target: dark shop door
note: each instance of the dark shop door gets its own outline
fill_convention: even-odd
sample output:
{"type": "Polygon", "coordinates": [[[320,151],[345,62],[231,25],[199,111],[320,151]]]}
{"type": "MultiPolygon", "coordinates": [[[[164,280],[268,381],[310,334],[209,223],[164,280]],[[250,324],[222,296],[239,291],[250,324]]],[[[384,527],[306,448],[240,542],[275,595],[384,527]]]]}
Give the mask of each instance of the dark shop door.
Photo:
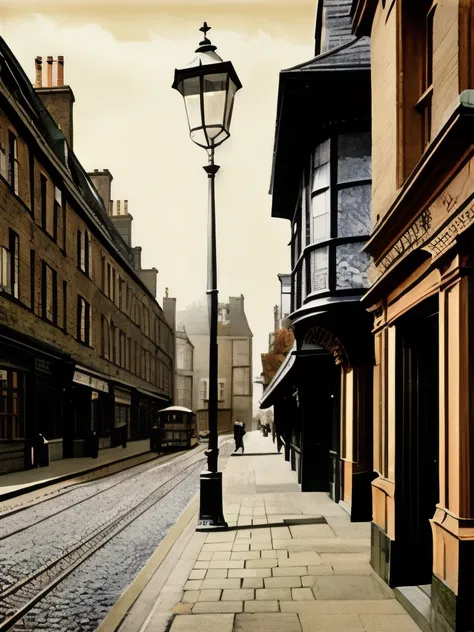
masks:
{"type": "Polygon", "coordinates": [[[438,378],[438,304],[437,299],[427,301],[416,315],[407,318],[397,331],[398,346],[397,369],[396,461],[395,468],[396,488],[396,564],[392,567],[393,585],[410,585],[431,584],[432,570],[432,534],[429,520],[433,517],[439,497],[438,466],[439,427],[438,378]]]}

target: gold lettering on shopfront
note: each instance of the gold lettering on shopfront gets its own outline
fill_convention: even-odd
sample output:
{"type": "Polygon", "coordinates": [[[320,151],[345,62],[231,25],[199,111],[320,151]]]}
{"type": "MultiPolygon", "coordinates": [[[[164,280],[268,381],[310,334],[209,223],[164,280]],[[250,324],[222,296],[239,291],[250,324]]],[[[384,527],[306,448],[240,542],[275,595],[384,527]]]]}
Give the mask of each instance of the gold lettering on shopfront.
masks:
{"type": "Polygon", "coordinates": [[[423,248],[430,252],[433,258],[437,258],[447,250],[453,243],[458,236],[474,223],[474,204],[471,204],[457,215],[445,228],[428,243],[423,248]]]}

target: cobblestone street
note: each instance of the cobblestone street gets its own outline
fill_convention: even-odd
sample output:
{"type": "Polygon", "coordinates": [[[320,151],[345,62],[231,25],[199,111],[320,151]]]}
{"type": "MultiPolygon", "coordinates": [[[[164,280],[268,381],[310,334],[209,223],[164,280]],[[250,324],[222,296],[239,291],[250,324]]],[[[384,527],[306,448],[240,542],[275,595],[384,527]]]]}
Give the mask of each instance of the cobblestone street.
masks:
{"type": "MultiPolygon", "coordinates": [[[[58,496],[0,519],[0,536],[2,543],[0,557],[1,596],[0,605],[0,621],[11,614],[14,609],[7,593],[15,588],[21,580],[35,574],[79,545],[80,554],[86,554],[89,546],[85,541],[151,497],[156,500],[142,513],[136,517],[132,514],[129,523],[106,539],[105,543],[31,609],[28,613],[13,629],[87,631],[95,629],[97,625],[154,551],[198,488],[200,472],[205,464],[203,449],[198,449],[162,464],[157,460],[94,482],[81,484],[58,496]]],[[[221,453],[225,461],[230,453],[230,446],[224,445],[221,453]]]]}

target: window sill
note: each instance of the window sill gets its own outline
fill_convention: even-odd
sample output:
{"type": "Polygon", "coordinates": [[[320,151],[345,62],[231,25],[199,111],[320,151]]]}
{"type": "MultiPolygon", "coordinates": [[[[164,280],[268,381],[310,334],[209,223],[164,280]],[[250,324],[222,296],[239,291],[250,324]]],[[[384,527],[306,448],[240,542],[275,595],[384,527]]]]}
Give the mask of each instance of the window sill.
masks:
{"type": "Polygon", "coordinates": [[[88,272],[84,271],[78,264],[77,266],[77,270],[80,272],[87,278],[91,281],[93,282],[92,278],[91,277],[88,272]]]}
{"type": "Polygon", "coordinates": [[[0,174],[0,182],[3,182],[8,188],[11,194],[17,202],[19,202],[22,206],[28,213],[30,216],[34,216],[31,208],[21,199],[17,193],[15,193],[10,183],[5,177],[0,174]]]}

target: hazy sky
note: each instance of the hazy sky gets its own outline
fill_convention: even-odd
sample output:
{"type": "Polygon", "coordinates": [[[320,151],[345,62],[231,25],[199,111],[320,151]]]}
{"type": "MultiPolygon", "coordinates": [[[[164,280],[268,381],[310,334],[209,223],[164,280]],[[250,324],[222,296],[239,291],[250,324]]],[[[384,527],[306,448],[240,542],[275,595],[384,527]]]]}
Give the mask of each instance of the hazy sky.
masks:
{"type": "MultiPolygon", "coordinates": [[[[285,220],[271,219],[269,189],[279,70],[312,58],[315,0],[276,1],[272,0],[122,0],[58,0],[54,1],[0,0],[0,32],[33,82],[35,55],[65,55],[65,82],[74,90],[74,151],[87,170],[108,168],[114,176],[112,198],[129,200],[129,210],[133,217],[133,244],[143,246],[142,265],[158,268],[158,299],[163,295],[166,286],[177,300],[179,310],[205,297],[206,281],[207,178],[202,168],[207,159],[206,152],[190,142],[182,97],[170,88],[175,68],[189,63],[202,34],[198,30],[204,19],[213,27],[209,34],[223,60],[231,59],[244,87],[237,93],[230,139],[216,151],[216,162],[222,166],[216,180],[220,301],[226,301],[229,295],[244,295],[247,315],[254,335],[254,377],[261,373],[260,353],[267,351],[268,335],[273,326],[273,306],[279,302],[278,272],[289,272],[289,225],[285,220]]],[[[259,398],[262,389],[256,385],[254,400],[259,398]]]]}

